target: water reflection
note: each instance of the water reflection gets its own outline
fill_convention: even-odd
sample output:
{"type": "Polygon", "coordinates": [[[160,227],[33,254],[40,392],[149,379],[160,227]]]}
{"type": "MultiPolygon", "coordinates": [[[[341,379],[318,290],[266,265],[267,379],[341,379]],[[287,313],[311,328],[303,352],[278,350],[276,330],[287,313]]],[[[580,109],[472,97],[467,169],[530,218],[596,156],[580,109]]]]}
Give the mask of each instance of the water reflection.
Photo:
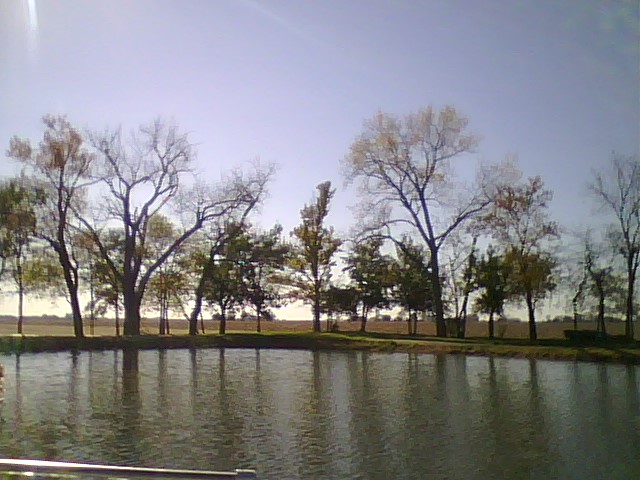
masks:
{"type": "Polygon", "coordinates": [[[115,443],[120,461],[131,465],[140,464],[144,457],[141,447],[142,434],[141,429],[141,415],[142,403],[140,383],[139,360],[139,351],[132,349],[125,349],[122,353],[122,363],[121,388],[119,394],[119,400],[118,411],[113,418],[115,422],[115,443]]]}
{"type": "Polygon", "coordinates": [[[398,478],[637,478],[640,472],[638,367],[455,356],[241,350],[191,350],[105,352],[25,355],[1,359],[6,366],[6,400],[0,408],[0,456],[10,456],[190,468],[258,468],[262,478],[398,478]]]}

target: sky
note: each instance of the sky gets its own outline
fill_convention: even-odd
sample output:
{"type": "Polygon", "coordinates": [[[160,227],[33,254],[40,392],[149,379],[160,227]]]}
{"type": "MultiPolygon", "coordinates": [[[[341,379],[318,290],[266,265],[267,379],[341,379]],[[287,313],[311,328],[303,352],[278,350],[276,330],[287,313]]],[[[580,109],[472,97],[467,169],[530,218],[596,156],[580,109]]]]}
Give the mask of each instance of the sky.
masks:
{"type": "MultiPolygon", "coordinates": [[[[86,1],[0,0],[0,146],[5,150],[13,134],[39,141],[42,135],[41,117],[46,114],[64,114],[79,128],[99,129],[121,125],[126,132],[159,116],[176,121],[198,147],[197,165],[204,177],[216,181],[222,172],[257,158],[280,166],[258,221],[266,228],[278,220],[288,232],[299,222],[299,209],[310,200],[316,185],[328,179],[338,188],[328,221],[345,236],[354,222],[349,206],[358,201],[352,188],[345,188],[339,165],[366,120],[380,110],[401,116],[427,106],[453,105],[470,120],[470,129],[482,139],[473,157],[459,171],[470,176],[478,161],[498,162],[515,153],[525,176],[539,175],[554,193],[551,216],[567,229],[592,223],[596,217],[585,186],[594,170],[605,168],[612,152],[640,154],[640,2],[619,0],[483,0],[186,0],[86,1]]],[[[0,154],[0,177],[16,174],[17,166],[0,154]]]]}

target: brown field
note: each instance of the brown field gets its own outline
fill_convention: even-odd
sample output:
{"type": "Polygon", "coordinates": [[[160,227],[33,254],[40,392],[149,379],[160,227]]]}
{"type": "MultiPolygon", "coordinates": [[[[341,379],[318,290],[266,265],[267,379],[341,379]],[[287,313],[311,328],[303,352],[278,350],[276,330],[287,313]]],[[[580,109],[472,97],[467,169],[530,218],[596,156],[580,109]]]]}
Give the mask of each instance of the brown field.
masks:
{"type": "MultiPolygon", "coordinates": [[[[24,321],[24,334],[65,336],[74,335],[70,320],[59,318],[27,317],[24,321]]],[[[496,337],[503,338],[523,339],[528,337],[528,325],[524,322],[507,321],[496,323],[496,337]]],[[[264,332],[300,332],[311,331],[311,321],[276,321],[261,323],[264,332]]],[[[564,339],[563,330],[574,328],[572,323],[541,322],[537,325],[539,339],[564,339]]],[[[407,330],[407,324],[403,322],[368,322],[367,332],[395,334],[404,334],[407,330]]],[[[85,326],[85,335],[114,335],[115,331],[113,319],[97,319],[93,332],[87,319],[85,326]]],[[[474,321],[467,324],[467,338],[487,337],[487,323],[474,321]]],[[[227,321],[227,332],[253,332],[256,328],[255,322],[245,321],[227,321]]],[[[9,316],[0,317],[0,336],[17,333],[16,319],[9,316]]],[[[170,324],[172,334],[187,334],[187,321],[175,319],[170,324]]],[[[435,335],[435,324],[431,322],[418,322],[418,335],[435,335]]],[[[339,332],[359,331],[360,322],[339,322],[339,332]]],[[[624,333],[624,323],[612,323],[606,326],[609,334],[620,335],[624,333]]],[[[142,328],[144,333],[157,333],[157,320],[144,320],[142,328]]],[[[205,320],[205,329],[207,333],[215,333],[218,329],[218,321],[205,320]]],[[[595,329],[595,323],[580,323],[578,329],[595,329]]],[[[639,328],[636,328],[636,339],[640,339],[639,328]]],[[[323,330],[327,324],[323,322],[323,330]]]]}

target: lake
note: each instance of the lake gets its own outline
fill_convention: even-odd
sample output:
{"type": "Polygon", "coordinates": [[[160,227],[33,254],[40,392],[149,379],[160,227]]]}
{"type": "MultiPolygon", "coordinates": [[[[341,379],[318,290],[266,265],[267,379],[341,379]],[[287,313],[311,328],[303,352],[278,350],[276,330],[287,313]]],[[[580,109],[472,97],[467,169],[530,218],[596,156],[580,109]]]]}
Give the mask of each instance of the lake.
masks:
{"type": "Polygon", "coordinates": [[[0,406],[0,456],[193,469],[256,468],[261,479],[423,479],[573,479],[640,479],[640,366],[464,356],[234,349],[201,349],[26,354],[0,357],[5,367],[4,401],[0,406]]]}

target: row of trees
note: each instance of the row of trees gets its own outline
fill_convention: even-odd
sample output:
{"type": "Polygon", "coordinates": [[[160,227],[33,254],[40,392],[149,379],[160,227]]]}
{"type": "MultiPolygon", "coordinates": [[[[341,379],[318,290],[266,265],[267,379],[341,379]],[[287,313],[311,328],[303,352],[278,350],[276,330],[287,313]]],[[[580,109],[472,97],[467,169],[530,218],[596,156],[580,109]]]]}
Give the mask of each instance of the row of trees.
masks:
{"type": "Polygon", "coordinates": [[[220,314],[220,331],[224,333],[227,313],[240,306],[253,306],[259,323],[273,309],[295,299],[312,305],[314,331],[320,331],[322,313],[330,320],[341,313],[360,317],[362,331],[372,310],[400,306],[411,320],[408,331],[415,334],[417,317],[427,313],[434,316],[438,336],[464,335],[467,312],[473,309],[489,315],[489,335],[493,336],[493,320],[509,301],[526,305],[531,339],[536,339],[536,306],[560,284],[560,263],[569,264],[574,312],[586,307],[589,298],[596,298],[603,331],[605,307],[623,292],[625,299],[626,334],[632,338],[636,274],[640,258],[640,169],[637,157],[613,156],[611,173],[596,172],[589,188],[602,207],[615,215],[605,237],[596,243],[592,235],[583,236],[581,257],[561,263],[557,249],[560,227],[548,217],[552,194],[538,177],[523,180],[512,162],[481,168],[473,185],[460,185],[453,173],[454,162],[463,162],[478,144],[465,119],[451,106],[438,111],[430,108],[399,118],[381,112],[367,122],[342,163],[347,181],[358,185],[361,201],[352,239],[339,239],[326,220],[335,191],[328,181],[319,185],[312,201],[301,209],[301,222],[286,240],[279,225],[265,232],[251,227],[250,217],[264,199],[275,170],[272,165],[253,164],[248,170],[234,169],[215,184],[205,184],[195,172],[193,147],[177,127],[158,120],[126,138],[120,130],[80,134],[64,117],[44,117],[45,133],[38,146],[14,136],[7,154],[22,166],[22,176],[7,181],[0,190],[0,252],[3,270],[15,282],[19,297],[19,332],[22,328],[22,298],[29,289],[52,295],[63,290],[71,308],[75,335],[84,335],[80,292],[88,292],[90,317],[114,310],[118,334],[120,313],[124,311],[124,335],[139,335],[143,307],[158,311],[160,333],[169,333],[169,313],[179,311],[188,319],[190,334],[197,334],[204,305],[220,314]],[[347,245],[342,274],[338,276],[338,253],[347,245]],[[620,287],[618,263],[624,264],[624,287],[620,287]],[[488,242],[492,242],[481,255],[478,245],[488,242]]]}

